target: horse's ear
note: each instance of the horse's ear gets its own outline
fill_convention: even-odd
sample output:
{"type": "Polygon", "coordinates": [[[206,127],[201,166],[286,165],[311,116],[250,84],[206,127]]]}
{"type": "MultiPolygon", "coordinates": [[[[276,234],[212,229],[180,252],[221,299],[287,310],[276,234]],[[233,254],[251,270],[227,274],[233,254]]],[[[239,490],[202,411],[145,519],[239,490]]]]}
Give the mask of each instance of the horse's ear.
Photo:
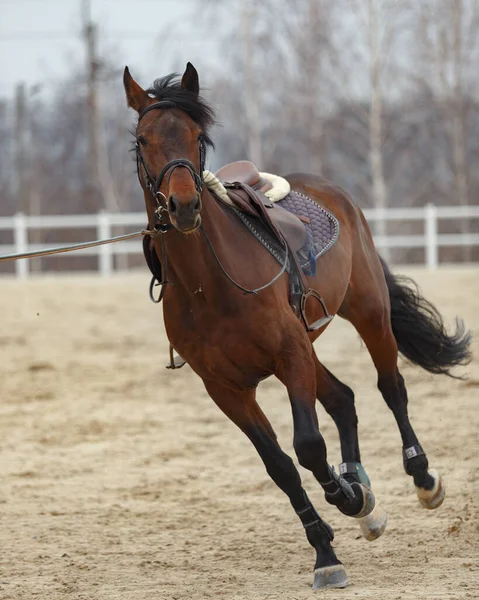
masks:
{"type": "Polygon", "coordinates": [[[141,88],[132,77],[127,66],[126,65],[124,72],[123,80],[127,101],[127,105],[139,113],[149,104],[150,98],[146,91],[141,88]]]}
{"type": "Polygon", "coordinates": [[[199,79],[198,74],[194,66],[189,62],[188,62],[184,73],[181,82],[181,87],[197,95],[199,94],[199,79]]]}

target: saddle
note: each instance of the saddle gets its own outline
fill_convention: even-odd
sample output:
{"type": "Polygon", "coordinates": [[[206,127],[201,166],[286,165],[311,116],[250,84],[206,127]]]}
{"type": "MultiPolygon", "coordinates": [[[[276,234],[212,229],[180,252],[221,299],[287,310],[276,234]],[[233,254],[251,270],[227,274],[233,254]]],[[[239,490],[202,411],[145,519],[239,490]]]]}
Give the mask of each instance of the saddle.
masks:
{"type": "Polygon", "coordinates": [[[283,246],[288,248],[290,295],[290,304],[297,317],[301,319],[307,331],[314,331],[321,328],[332,319],[321,296],[314,290],[310,289],[296,254],[305,244],[307,237],[307,233],[304,223],[310,219],[295,215],[272,202],[264,193],[273,186],[269,182],[261,177],[255,165],[248,161],[239,161],[225,166],[216,172],[217,178],[222,182],[233,205],[239,211],[260,219],[273,233],[283,246]],[[321,303],[324,316],[310,325],[306,316],[306,301],[312,296],[321,303]]]}
{"type": "Polygon", "coordinates": [[[290,249],[295,253],[302,248],[307,239],[307,233],[303,222],[309,222],[308,218],[297,216],[277,205],[265,196],[265,192],[272,189],[272,183],[262,177],[254,164],[248,161],[237,161],[221,167],[215,174],[227,190],[228,196],[233,203],[240,211],[251,215],[273,225],[273,231],[279,239],[278,231],[283,235],[290,249]]]}

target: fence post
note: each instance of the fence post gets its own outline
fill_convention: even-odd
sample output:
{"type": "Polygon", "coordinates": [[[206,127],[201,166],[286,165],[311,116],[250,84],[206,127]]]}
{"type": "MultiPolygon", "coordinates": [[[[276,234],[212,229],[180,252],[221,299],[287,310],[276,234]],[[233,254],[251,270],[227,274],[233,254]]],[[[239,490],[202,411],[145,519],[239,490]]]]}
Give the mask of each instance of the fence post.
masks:
{"type": "MultiPolygon", "coordinates": [[[[15,253],[24,253],[28,251],[27,234],[27,223],[24,213],[19,212],[15,214],[13,218],[14,222],[14,237],[15,253]]],[[[15,266],[16,277],[20,279],[25,279],[28,277],[29,271],[28,259],[24,259],[20,260],[17,260],[15,266]]]]}
{"type": "MultiPolygon", "coordinates": [[[[112,248],[110,244],[109,244],[98,247],[99,253],[99,271],[102,276],[106,276],[111,275],[113,268],[113,259],[112,248]]],[[[102,211],[98,213],[98,220],[97,231],[98,239],[106,239],[111,237],[111,222],[109,213],[102,211]]]]}
{"type": "Polygon", "coordinates": [[[438,257],[439,253],[438,244],[438,234],[437,211],[437,207],[432,204],[427,204],[425,207],[425,223],[426,249],[426,265],[431,270],[437,269],[438,265],[438,257]]]}

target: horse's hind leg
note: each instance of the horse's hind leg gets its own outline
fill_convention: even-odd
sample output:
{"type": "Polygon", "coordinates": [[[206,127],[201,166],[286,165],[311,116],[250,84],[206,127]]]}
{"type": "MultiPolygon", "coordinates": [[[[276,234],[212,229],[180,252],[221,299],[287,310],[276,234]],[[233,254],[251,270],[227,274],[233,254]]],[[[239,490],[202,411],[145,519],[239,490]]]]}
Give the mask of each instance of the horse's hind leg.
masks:
{"type": "Polygon", "coordinates": [[[442,480],[435,470],[428,471],[428,461],[409,419],[407,407],[408,398],[404,380],[398,369],[398,348],[391,324],[389,295],[378,259],[378,272],[375,277],[370,270],[369,278],[367,273],[363,272],[351,289],[355,291],[348,294],[345,302],[341,309],[341,314],[352,323],[365,343],[375,365],[378,375],[378,387],[386,403],[393,413],[399,429],[403,445],[403,462],[406,473],[413,477],[419,499],[422,505],[429,509],[437,508],[444,500],[444,488],[442,480]],[[375,295],[371,290],[376,290],[375,295]]]}
{"type": "MultiPolygon", "coordinates": [[[[352,390],[333,375],[325,366],[321,364],[313,350],[313,357],[316,369],[316,390],[317,398],[334,421],[338,430],[341,448],[342,463],[339,467],[339,474],[350,483],[357,482],[371,488],[371,484],[368,476],[361,463],[358,436],[358,422],[354,399],[354,394],[352,390]]],[[[376,503],[373,510],[366,516],[359,520],[361,530],[365,538],[372,542],[384,533],[387,522],[386,512],[376,503]]]]}
{"type": "Polygon", "coordinates": [[[316,549],[316,558],[313,588],[346,587],[348,582],[344,567],[337,558],[331,545],[334,535],[331,527],[320,518],[302,486],[300,476],[291,458],[281,450],[271,425],[257,403],[255,397],[255,390],[235,391],[213,382],[205,381],[207,391],[219,407],[250,439],[263,461],[269,475],[280,489],[287,494],[293,507],[303,524],[308,541],[316,549]]]}

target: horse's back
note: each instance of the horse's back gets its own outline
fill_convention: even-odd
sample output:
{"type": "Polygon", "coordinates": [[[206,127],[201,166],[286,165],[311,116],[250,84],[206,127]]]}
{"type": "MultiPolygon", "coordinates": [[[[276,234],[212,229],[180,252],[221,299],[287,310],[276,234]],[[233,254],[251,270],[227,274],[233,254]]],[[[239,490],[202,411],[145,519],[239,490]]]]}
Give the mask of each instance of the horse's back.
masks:
{"type": "Polygon", "coordinates": [[[293,173],[285,177],[293,189],[304,193],[330,212],[339,220],[342,230],[346,229],[348,237],[357,257],[361,254],[369,261],[378,262],[377,254],[369,225],[361,209],[344,189],[319,176],[305,173],[293,173]]]}
{"type": "Polygon", "coordinates": [[[341,221],[345,223],[349,223],[357,219],[361,219],[361,212],[359,208],[345,190],[322,177],[316,175],[304,173],[293,173],[284,177],[290,184],[292,189],[303,193],[313,199],[320,205],[329,210],[341,221]]]}

